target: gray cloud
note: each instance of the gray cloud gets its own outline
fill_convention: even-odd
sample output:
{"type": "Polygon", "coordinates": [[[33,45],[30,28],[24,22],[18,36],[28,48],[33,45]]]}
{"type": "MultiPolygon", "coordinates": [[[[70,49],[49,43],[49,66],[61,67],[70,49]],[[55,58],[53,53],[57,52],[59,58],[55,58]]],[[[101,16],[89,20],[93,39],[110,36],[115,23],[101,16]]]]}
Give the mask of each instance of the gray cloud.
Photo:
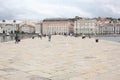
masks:
{"type": "Polygon", "coordinates": [[[100,17],[98,16],[105,17],[116,17],[116,18],[120,17],[120,4],[119,6],[120,0],[115,1],[113,0],[4,0],[0,0],[0,19],[10,19],[27,20],[38,20],[46,18],[55,17],[73,17],[77,16],[86,17],[100,17]]]}

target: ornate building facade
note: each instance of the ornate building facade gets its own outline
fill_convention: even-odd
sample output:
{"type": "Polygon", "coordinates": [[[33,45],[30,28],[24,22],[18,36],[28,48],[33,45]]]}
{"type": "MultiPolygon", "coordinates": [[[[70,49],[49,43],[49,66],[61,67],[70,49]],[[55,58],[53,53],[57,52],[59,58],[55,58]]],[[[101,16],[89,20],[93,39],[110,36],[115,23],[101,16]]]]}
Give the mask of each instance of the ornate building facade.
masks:
{"type": "Polygon", "coordinates": [[[74,22],[74,30],[75,34],[95,34],[97,30],[97,21],[94,19],[80,18],[76,18],[74,22]]]}
{"type": "Polygon", "coordinates": [[[100,18],[94,18],[94,19],[78,17],[74,17],[76,18],[59,18],[45,19],[42,21],[33,21],[35,22],[31,21],[20,21],[10,20],[12,21],[5,20],[1,20],[0,23],[0,33],[15,33],[15,31],[23,32],[26,33],[30,33],[45,34],[45,35],[50,34],[68,34],[72,33],[77,34],[120,34],[120,23],[117,19],[117,23],[116,21],[112,21],[108,19],[100,18]]]}
{"type": "Polygon", "coordinates": [[[41,22],[35,22],[25,21],[21,21],[17,22],[9,21],[6,20],[5,22],[0,21],[0,33],[7,33],[5,34],[10,33],[16,33],[14,32],[19,31],[21,34],[21,32],[28,33],[41,33],[41,22]]]}
{"type": "Polygon", "coordinates": [[[5,22],[0,21],[0,33],[15,33],[15,32],[18,28],[19,27],[19,23],[14,23],[16,22],[6,20],[5,22]]]}
{"type": "Polygon", "coordinates": [[[67,33],[65,34],[73,33],[73,26],[74,28],[73,23],[74,21],[71,19],[57,18],[59,19],[53,18],[55,19],[47,19],[43,20],[42,27],[43,34],[50,34],[48,33],[53,34],[64,34],[67,33]]]}
{"type": "Polygon", "coordinates": [[[120,24],[118,23],[105,23],[107,24],[103,24],[103,25],[99,27],[99,33],[102,34],[120,34],[120,24]]]}

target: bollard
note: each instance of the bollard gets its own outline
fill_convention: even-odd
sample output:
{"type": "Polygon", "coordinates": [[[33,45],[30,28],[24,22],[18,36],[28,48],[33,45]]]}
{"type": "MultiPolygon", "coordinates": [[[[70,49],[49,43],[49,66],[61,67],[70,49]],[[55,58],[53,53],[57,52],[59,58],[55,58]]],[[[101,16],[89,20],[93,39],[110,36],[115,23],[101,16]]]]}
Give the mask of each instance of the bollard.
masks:
{"type": "Polygon", "coordinates": [[[82,39],[85,39],[85,36],[82,36],[82,39]]]}
{"type": "Polygon", "coordinates": [[[96,39],[96,43],[100,42],[99,41],[99,39],[96,39]]]}
{"type": "Polygon", "coordinates": [[[34,36],[31,38],[34,39],[34,36]]]}
{"type": "Polygon", "coordinates": [[[84,39],[84,37],[81,38],[84,39]]]}

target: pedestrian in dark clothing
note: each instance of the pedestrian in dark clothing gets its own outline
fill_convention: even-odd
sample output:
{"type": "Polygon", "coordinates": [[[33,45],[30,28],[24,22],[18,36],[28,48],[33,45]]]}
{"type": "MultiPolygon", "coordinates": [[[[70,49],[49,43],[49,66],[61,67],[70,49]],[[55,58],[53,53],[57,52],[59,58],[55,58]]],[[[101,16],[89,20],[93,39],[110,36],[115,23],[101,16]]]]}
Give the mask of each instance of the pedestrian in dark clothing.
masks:
{"type": "Polygon", "coordinates": [[[96,43],[100,42],[99,41],[99,39],[95,39],[96,43]]]}
{"type": "Polygon", "coordinates": [[[42,39],[42,35],[40,35],[41,40],[42,39]]]}
{"type": "Polygon", "coordinates": [[[42,39],[42,35],[41,34],[37,35],[40,36],[38,37],[42,39]]]}
{"type": "Polygon", "coordinates": [[[34,36],[31,38],[34,39],[34,36]]]}
{"type": "Polygon", "coordinates": [[[18,43],[19,41],[19,37],[16,33],[15,39],[15,43],[18,43]]]}

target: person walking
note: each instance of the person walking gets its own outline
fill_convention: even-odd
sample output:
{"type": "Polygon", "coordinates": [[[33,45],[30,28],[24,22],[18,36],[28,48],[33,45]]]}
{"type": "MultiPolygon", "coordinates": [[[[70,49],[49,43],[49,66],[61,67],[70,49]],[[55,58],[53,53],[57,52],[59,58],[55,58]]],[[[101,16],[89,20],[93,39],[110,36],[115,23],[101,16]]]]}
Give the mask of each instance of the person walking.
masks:
{"type": "Polygon", "coordinates": [[[39,34],[39,38],[42,39],[42,34],[39,34]]]}
{"type": "Polygon", "coordinates": [[[15,36],[15,43],[18,43],[19,41],[19,37],[17,33],[15,36]]]}

